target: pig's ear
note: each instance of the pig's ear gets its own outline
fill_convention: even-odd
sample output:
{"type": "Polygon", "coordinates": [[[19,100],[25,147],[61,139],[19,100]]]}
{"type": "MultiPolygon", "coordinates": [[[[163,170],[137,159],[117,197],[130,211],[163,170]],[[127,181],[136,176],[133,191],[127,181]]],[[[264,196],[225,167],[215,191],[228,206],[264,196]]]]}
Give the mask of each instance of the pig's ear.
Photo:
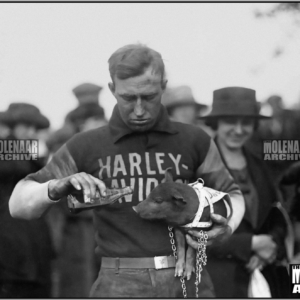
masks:
{"type": "Polygon", "coordinates": [[[181,206],[186,204],[187,203],[186,201],[181,194],[181,193],[176,190],[173,190],[171,193],[173,199],[177,205],[181,206]]]}
{"type": "Polygon", "coordinates": [[[172,171],[171,173],[172,168],[167,168],[165,171],[165,182],[173,182],[173,178],[172,171]]]}

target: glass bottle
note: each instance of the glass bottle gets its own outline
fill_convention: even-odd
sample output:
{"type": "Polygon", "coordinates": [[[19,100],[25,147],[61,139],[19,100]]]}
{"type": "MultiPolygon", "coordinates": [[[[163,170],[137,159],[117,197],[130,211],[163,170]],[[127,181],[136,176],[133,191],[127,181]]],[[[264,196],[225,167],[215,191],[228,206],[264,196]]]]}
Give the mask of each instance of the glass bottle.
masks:
{"type": "Polygon", "coordinates": [[[67,198],[68,207],[70,212],[75,214],[80,212],[84,210],[92,209],[100,206],[114,203],[119,199],[124,196],[133,193],[133,189],[129,186],[125,186],[127,187],[119,188],[106,188],[106,196],[104,197],[100,196],[100,194],[98,190],[96,193],[96,197],[92,199],[91,198],[91,202],[84,202],[83,197],[83,191],[78,191],[68,195],[67,198]]]}

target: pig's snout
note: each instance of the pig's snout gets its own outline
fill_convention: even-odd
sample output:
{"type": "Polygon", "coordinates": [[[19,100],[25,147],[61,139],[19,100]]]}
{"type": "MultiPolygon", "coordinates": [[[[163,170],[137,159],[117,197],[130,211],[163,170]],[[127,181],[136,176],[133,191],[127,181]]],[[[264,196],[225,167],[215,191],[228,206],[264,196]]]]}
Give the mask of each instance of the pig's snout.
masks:
{"type": "Polygon", "coordinates": [[[145,213],[147,213],[147,210],[146,212],[144,202],[142,202],[134,206],[132,206],[132,208],[138,215],[139,216],[143,218],[145,217],[145,213]]]}

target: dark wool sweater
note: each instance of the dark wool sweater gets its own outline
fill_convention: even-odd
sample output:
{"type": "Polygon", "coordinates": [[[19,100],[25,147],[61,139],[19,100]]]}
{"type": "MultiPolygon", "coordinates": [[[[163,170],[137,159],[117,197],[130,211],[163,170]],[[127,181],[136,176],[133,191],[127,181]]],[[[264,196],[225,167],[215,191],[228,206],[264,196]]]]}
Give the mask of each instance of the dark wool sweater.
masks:
{"type": "Polygon", "coordinates": [[[141,133],[133,132],[125,125],[120,116],[117,105],[115,107],[110,122],[107,126],[76,135],[63,146],[53,157],[50,163],[42,170],[26,178],[42,183],[54,178],[62,178],[78,172],[85,172],[103,181],[107,187],[119,187],[130,186],[134,187],[134,195],[128,195],[111,205],[94,209],[94,218],[97,246],[96,252],[101,256],[108,257],[144,257],[166,255],[172,255],[172,251],[166,223],[158,221],[153,222],[142,219],[133,211],[132,207],[143,201],[152,189],[164,180],[164,170],[171,166],[175,181],[187,183],[195,181],[199,175],[205,180],[205,184],[215,189],[234,194],[239,194],[238,189],[221,160],[215,144],[207,134],[198,127],[170,121],[165,110],[162,105],[157,123],[150,131],[141,133]]]}

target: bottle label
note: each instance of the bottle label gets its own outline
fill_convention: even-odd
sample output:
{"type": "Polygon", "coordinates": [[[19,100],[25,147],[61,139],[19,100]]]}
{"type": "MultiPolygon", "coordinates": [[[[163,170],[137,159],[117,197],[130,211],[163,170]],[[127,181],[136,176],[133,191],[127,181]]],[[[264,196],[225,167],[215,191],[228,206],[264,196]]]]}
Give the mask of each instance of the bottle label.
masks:
{"type": "Polygon", "coordinates": [[[114,203],[115,202],[120,198],[126,195],[131,194],[133,193],[133,189],[131,187],[127,186],[128,187],[120,188],[110,188],[112,189],[107,188],[106,191],[106,197],[101,197],[99,191],[96,192],[96,197],[90,200],[92,201],[88,202],[84,202],[84,200],[83,191],[77,192],[72,193],[67,196],[68,205],[70,212],[75,213],[83,210],[90,209],[100,206],[114,203]]]}

